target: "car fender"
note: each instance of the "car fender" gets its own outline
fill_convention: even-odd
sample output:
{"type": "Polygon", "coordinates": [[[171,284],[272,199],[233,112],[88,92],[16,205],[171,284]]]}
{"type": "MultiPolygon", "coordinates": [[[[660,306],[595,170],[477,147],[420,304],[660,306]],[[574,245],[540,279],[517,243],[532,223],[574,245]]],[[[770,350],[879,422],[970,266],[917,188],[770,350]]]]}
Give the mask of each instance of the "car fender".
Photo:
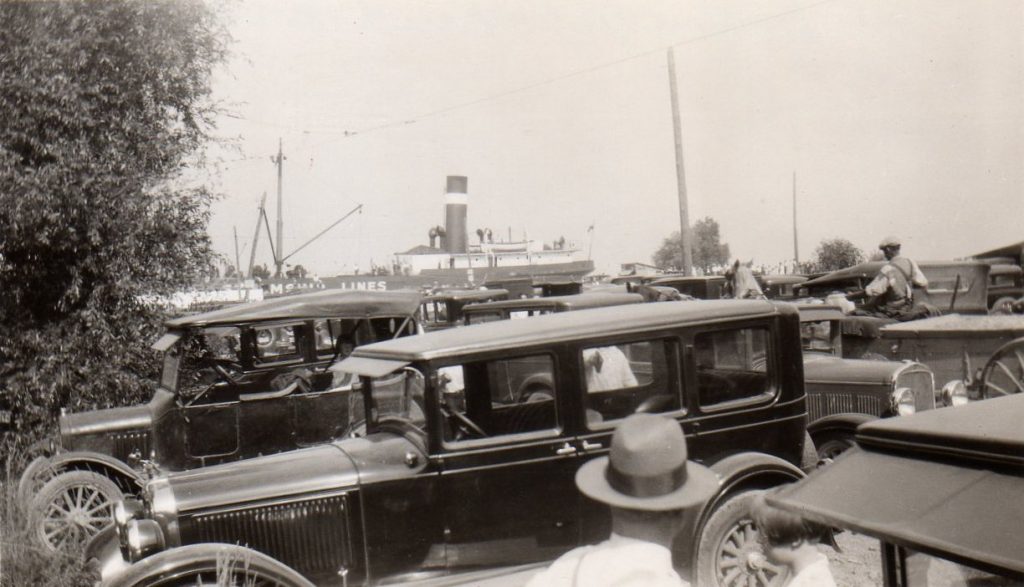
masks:
{"type": "Polygon", "coordinates": [[[715,463],[710,467],[720,479],[720,489],[704,504],[696,514],[686,517],[682,531],[679,535],[689,537],[685,540],[677,540],[673,549],[676,562],[691,561],[695,564],[695,558],[701,530],[715,508],[726,499],[736,492],[748,489],[766,489],[799,480],[805,476],[804,472],[796,466],[778,457],[764,453],[750,452],[743,452],[731,455],[715,463]]]}
{"type": "Polygon", "coordinates": [[[73,470],[90,470],[105,475],[117,484],[125,493],[134,493],[144,485],[145,480],[139,472],[134,470],[125,463],[108,455],[98,453],[79,451],[57,453],[49,459],[49,468],[57,473],[73,470]]]}
{"type": "Polygon", "coordinates": [[[251,569],[259,573],[261,577],[270,578],[282,585],[293,587],[314,587],[311,582],[295,570],[265,554],[244,546],[220,543],[201,543],[167,550],[140,560],[115,577],[104,577],[104,583],[110,587],[127,587],[148,585],[175,577],[187,577],[191,574],[230,567],[251,569]]]}
{"type": "Polygon", "coordinates": [[[850,412],[852,413],[847,413],[833,414],[819,419],[808,424],[807,431],[815,439],[820,435],[826,433],[841,432],[853,435],[857,427],[861,424],[878,419],[879,417],[867,414],[850,412]]]}

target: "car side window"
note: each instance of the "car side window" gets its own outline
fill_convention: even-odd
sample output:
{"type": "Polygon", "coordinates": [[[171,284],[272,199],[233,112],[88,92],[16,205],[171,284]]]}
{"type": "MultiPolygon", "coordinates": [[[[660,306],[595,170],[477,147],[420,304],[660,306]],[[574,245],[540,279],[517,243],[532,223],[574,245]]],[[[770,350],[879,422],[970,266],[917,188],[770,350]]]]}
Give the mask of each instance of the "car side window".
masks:
{"type": "Polygon", "coordinates": [[[301,354],[298,345],[300,324],[291,324],[287,325],[261,326],[255,328],[256,349],[255,356],[256,363],[261,364],[281,363],[302,360],[301,354]]]}
{"type": "Polygon", "coordinates": [[[436,371],[434,385],[438,392],[444,440],[447,444],[557,430],[558,426],[553,356],[539,354],[512,358],[473,362],[440,368],[436,371]]]}
{"type": "Polygon", "coordinates": [[[676,342],[670,339],[640,341],[584,348],[580,354],[585,380],[584,404],[587,412],[588,428],[619,420],[633,413],[661,413],[681,410],[683,405],[681,388],[670,367],[677,361],[676,342]]]}
{"type": "Polygon", "coordinates": [[[694,353],[696,361],[699,405],[703,408],[729,405],[733,402],[769,397],[773,394],[769,355],[768,332],[766,328],[749,327],[698,333],[694,339],[694,353]]]}

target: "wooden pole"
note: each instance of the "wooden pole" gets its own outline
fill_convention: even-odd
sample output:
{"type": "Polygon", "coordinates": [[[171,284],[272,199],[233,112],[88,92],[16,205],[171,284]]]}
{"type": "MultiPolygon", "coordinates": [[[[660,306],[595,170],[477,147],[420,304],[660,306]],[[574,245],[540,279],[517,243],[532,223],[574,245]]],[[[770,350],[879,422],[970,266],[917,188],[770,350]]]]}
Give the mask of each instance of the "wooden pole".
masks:
{"type": "Polygon", "coordinates": [[[239,250],[238,245],[238,239],[237,226],[233,225],[234,242],[235,258],[235,272],[238,277],[239,283],[241,283],[240,260],[239,250]]]}
{"type": "Polygon", "coordinates": [[[680,223],[680,235],[682,254],[682,271],[684,275],[692,275],[692,253],[691,232],[688,209],[688,199],[686,185],[681,128],[673,48],[669,46],[668,53],[668,67],[674,136],[680,223]]]}
{"type": "Polygon", "coordinates": [[[283,163],[282,142],[279,137],[279,150],[277,156],[272,159],[276,163],[277,169],[277,218],[276,222],[277,244],[277,250],[275,255],[276,267],[275,277],[281,277],[284,256],[283,245],[283,216],[282,211],[283,207],[282,200],[282,173],[283,163]]]}
{"type": "Polygon", "coordinates": [[[253,272],[258,242],[264,214],[265,203],[267,196],[266,192],[263,192],[259,208],[255,232],[252,243],[252,248],[250,254],[250,259],[247,274],[249,278],[253,278],[253,272]]]}
{"type": "Polygon", "coordinates": [[[800,261],[798,246],[797,227],[797,193],[796,174],[794,169],[793,176],[793,192],[792,197],[793,201],[792,205],[793,211],[793,236],[794,256],[794,260],[797,265],[801,262],[800,261]]]}

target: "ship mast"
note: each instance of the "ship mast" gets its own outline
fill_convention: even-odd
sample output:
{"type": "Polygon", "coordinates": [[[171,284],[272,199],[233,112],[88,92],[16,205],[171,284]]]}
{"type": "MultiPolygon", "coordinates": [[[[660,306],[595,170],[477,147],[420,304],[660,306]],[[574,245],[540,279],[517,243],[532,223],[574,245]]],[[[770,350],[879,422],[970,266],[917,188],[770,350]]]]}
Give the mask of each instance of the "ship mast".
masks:
{"type": "Polygon", "coordinates": [[[277,219],[276,223],[277,241],[277,249],[274,255],[276,268],[275,273],[276,278],[282,277],[282,268],[284,263],[283,238],[283,216],[282,211],[283,207],[282,202],[282,174],[284,157],[282,151],[282,141],[279,137],[279,149],[277,155],[271,158],[272,162],[277,166],[277,219]]]}

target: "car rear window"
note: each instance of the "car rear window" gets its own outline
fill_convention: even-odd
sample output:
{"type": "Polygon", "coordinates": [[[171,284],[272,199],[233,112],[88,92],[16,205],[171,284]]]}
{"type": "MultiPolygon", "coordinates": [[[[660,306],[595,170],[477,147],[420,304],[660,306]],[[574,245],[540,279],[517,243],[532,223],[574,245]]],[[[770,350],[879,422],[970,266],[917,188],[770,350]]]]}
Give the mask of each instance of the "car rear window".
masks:
{"type": "Polygon", "coordinates": [[[696,361],[699,405],[704,409],[729,406],[739,402],[757,401],[773,394],[772,378],[768,368],[772,363],[769,359],[769,331],[765,328],[740,328],[711,331],[697,334],[694,339],[694,353],[696,361]]]}

